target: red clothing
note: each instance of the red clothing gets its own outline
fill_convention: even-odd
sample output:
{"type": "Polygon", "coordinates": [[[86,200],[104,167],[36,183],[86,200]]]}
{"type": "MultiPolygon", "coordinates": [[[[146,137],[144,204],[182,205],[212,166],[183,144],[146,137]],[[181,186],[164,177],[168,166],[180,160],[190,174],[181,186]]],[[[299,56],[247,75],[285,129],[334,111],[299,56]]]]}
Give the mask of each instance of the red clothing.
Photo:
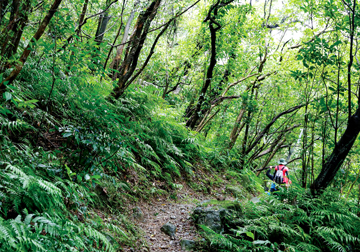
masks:
{"type": "Polygon", "coordinates": [[[286,177],[284,176],[288,176],[288,171],[289,171],[288,167],[287,167],[284,165],[281,164],[275,167],[275,170],[274,177],[277,171],[278,170],[282,170],[283,174],[283,182],[287,184],[289,183],[289,179],[286,177]]]}

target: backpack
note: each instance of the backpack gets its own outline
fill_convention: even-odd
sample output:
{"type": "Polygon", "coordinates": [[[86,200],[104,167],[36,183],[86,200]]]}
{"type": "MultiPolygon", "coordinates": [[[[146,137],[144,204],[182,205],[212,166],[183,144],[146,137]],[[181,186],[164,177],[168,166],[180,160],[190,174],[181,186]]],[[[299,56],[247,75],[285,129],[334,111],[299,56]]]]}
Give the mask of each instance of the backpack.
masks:
{"type": "Polygon", "coordinates": [[[274,182],[278,183],[279,184],[283,184],[284,182],[283,171],[286,166],[285,165],[281,168],[278,166],[274,167],[277,169],[276,173],[274,177],[274,182]]]}

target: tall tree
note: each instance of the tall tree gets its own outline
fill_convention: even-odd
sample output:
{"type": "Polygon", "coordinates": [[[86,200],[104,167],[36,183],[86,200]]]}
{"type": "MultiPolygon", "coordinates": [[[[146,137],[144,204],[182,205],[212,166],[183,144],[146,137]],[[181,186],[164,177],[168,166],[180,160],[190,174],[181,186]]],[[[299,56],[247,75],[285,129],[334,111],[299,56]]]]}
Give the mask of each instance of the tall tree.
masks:
{"type": "Polygon", "coordinates": [[[47,14],[42,21],[37,31],[33,37],[32,42],[27,45],[22,54],[20,57],[19,62],[15,67],[14,69],[7,78],[0,83],[0,94],[4,93],[5,87],[5,83],[10,84],[14,81],[22,69],[31,51],[32,43],[38,41],[43,34],[50,21],[58,9],[59,5],[61,4],[62,0],[54,0],[54,1],[47,14]]]}
{"type": "Polygon", "coordinates": [[[119,65],[121,60],[121,57],[127,41],[129,35],[130,27],[133,21],[135,15],[135,11],[137,6],[140,2],[140,0],[136,0],[134,4],[134,6],[126,23],[126,24],[121,42],[118,48],[117,47],[116,55],[110,65],[110,68],[116,70],[113,74],[112,79],[115,80],[117,79],[117,70],[119,69],[119,65]]]}
{"type": "Polygon", "coordinates": [[[210,60],[206,75],[205,81],[200,91],[200,94],[197,101],[196,105],[188,110],[190,112],[185,116],[189,118],[186,123],[186,126],[192,129],[196,127],[198,122],[201,117],[200,113],[202,108],[203,102],[205,101],[205,97],[209,87],[210,87],[212,81],[214,68],[217,62],[216,49],[217,36],[217,32],[222,27],[216,19],[218,14],[219,9],[228,5],[234,1],[232,0],[225,1],[219,0],[211,6],[207,16],[204,20],[204,22],[209,22],[209,25],[211,41],[210,60]]]}
{"type": "Polygon", "coordinates": [[[348,119],[347,126],[344,132],[339,141],[335,143],[335,147],[323,166],[319,174],[311,186],[312,192],[316,194],[319,193],[329,185],[334,178],[344,161],[351,149],[360,132],[360,99],[358,98],[357,108],[354,114],[352,114],[352,101],[351,92],[352,84],[351,86],[352,77],[351,72],[354,56],[353,54],[354,38],[356,28],[356,24],[355,20],[357,14],[358,16],[357,0],[353,0],[350,2],[344,2],[344,6],[348,15],[349,25],[349,29],[345,29],[350,32],[348,38],[350,43],[349,58],[347,73],[348,90],[348,119]]]}
{"type": "Polygon", "coordinates": [[[146,37],[147,37],[152,20],[154,19],[156,15],[161,2],[161,0],[153,0],[144,12],[141,13],[138,18],[134,30],[133,34],[130,38],[130,42],[128,46],[126,55],[119,69],[119,78],[117,87],[113,90],[111,95],[117,100],[124,92],[127,87],[127,82],[133,74],[136,68],[141,51],[145,42],[146,37]]]}
{"type": "MultiPolygon", "coordinates": [[[[9,21],[7,25],[3,30],[0,36],[0,42],[1,48],[0,53],[0,57],[5,59],[10,58],[16,53],[27,21],[28,21],[28,16],[31,10],[31,1],[29,0],[22,1],[18,0],[13,0],[11,6],[11,11],[9,21]]],[[[5,7],[6,2],[0,4],[5,7]]],[[[0,10],[1,13],[4,10],[0,10]]]]}

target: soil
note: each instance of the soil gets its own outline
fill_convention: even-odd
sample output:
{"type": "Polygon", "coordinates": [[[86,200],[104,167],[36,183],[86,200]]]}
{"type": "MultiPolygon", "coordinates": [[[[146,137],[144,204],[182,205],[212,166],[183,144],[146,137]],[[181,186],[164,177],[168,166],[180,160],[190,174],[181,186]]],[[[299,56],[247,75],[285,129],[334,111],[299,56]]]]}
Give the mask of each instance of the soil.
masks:
{"type": "Polygon", "coordinates": [[[183,239],[197,241],[203,238],[196,232],[196,228],[191,217],[191,214],[196,207],[203,201],[213,199],[224,200],[226,196],[228,201],[234,199],[228,196],[222,195],[215,191],[211,194],[207,194],[196,193],[185,185],[186,188],[180,190],[177,195],[177,200],[166,198],[155,198],[149,202],[142,202],[136,205],[130,206],[133,208],[140,208],[144,217],[135,219],[136,225],[144,232],[143,236],[147,243],[147,247],[143,247],[139,249],[130,248],[126,251],[171,251],[175,252],[182,251],[186,251],[181,249],[180,241],[183,239]],[[161,227],[168,222],[175,225],[176,229],[175,238],[172,238],[161,231],[161,227]]]}

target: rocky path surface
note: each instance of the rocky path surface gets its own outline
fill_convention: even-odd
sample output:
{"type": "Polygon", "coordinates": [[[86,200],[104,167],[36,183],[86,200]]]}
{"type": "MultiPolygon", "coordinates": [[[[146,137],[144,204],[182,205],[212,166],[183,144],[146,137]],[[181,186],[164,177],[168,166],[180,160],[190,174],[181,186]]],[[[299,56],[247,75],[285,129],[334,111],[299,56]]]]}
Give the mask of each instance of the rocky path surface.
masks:
{"type": "Polygon", "coordinates": [[[144,220],[138,224],[140,228],[146,233],[145,237],[150,247],[150,251],[160,251],[164,250],[171,251],[182,251],[180,243],[181,239],[190,240],[194,240],[199,238],[196,232],[196,229],[193,223],[190,215],[196,204],[183,204],[160,201],[161,200],[150,205],[144,206],[142,210],[144,213],[144,220]],[[161,231],[161,227],[167,223],[173,224],[176,228],[173,238],[161,231]]]}
{"type": "MultiPolygon", "coordinates": [[[[194,209],[203,201],[216,198],[216,195],[202,195],[187,191],[184,191],[180,194],[178,194],[178,200],[176,201],[164,198],[155,198],[153,201],[149,202],[140,203],[133,207],[133,218],[137,225],[144,233],[143,237],[146,239],[148,247],[143,247],[139,250],[133,249],[127,251],[152,251],[170,251],[174,252],[185,251],[184,242],[188,248],[192,246],[197,246],[191,241],[197,241],[202,239],[197,233],[191,215],[194,209]],[[161,229],[166,223],[171,227],[177,228],[176,229],[174,236],[166,234],[161,229]]],[[[226,197],[220,196],[222,200],[226,197]]]]}

